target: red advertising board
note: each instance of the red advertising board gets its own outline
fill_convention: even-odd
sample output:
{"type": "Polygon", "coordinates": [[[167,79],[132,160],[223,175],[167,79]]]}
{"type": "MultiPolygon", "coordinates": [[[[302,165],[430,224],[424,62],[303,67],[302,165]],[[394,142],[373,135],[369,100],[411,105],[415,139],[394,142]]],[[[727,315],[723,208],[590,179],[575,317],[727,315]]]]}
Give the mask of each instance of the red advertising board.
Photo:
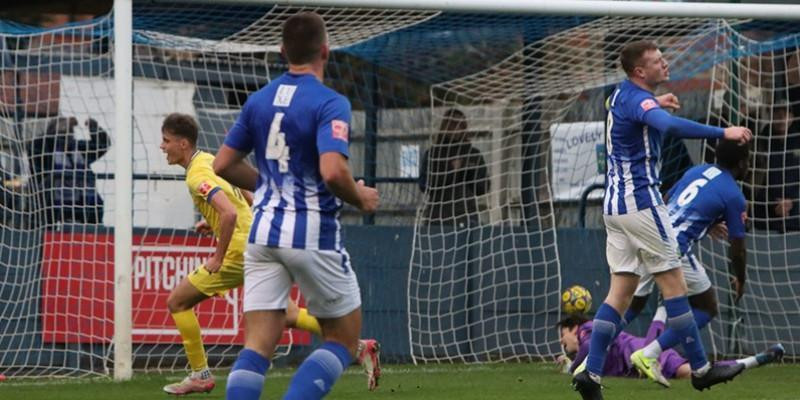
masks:
{"type": "MultiPolygon", "coordinates": [[[[113,334],[114,290],[113,235],[108,233],[65,232],[47,232],[44,241],[42,273],[42,290],[43,338],[44,342],[69,343],[107,343],[113,334]]],[[[165,235],[133,235],[132,305],[133,343],[182,343],[166,305],[170,290],[214,252],[213,238],[182,233],[165,235]]],[[[243,343],[242,293],[241,289],[234,289],[225,295],[211,298],[198,305],[196,310],[206,344],[226,344],[243,343]]],[[[310,335],[304,331],[290,330],[285,332],[281,343],[310,344],[310,335]]]]}

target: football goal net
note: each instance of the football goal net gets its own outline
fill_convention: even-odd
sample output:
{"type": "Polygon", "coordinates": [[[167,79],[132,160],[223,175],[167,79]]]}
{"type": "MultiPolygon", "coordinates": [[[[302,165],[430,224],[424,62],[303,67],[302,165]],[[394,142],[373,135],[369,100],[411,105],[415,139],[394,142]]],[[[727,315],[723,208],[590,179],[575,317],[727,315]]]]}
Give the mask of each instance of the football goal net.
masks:
{"type": "MultiPolygon", "coordinates": [[[[671,80],[664,88],[681,98],[680,116],[712,124],[749,126],[754,132],[750,175],[741,184],[749,204],[747,295],[738,303],[732,302],[726,243],[704,239],[698,255],[708,270],[720,298],[720,316],[708,327],[708,351],[720,355],[753,353],[775,342],[783,342],[790,357],[798,355],[800,313],[800,124],[792,122],[800,116],[800,31],[795,23],[752,19],[734,6],[738,20],[681,16],[636,17],[623,10],[609,16],[543,9],[538,14],[515,0],[495,12],[471,7],[407,9],[389,3],[352,1],[349,5],[309,1],[304,5],[281,3],[136,2],[132,11],[131,93],[116,94],[114,15],[46,30],[6,21],[0,24],[0,169],[3,173],[0,213],[0,373],[18,377],[108,375],[112,371],[120,343],[132,349],[128,367],[150,371],[173,371],[187,368],[181,340],[165,304],[170,291],[213,252],[213,239],[191,231],[199,219],[186,189],[182,168],[168,165],[159,148],[162,119],[171,112],[191,113],[201,125],[199,148],[215,153],[248,95],[287,70],[280,52],[280,24],[297,11],[314,10],[326,20],[332,51],[324,82],[348,97],[353,107],[350,162],[355,175],[381,191],[382,210],[366,219],[347,207],[342,212],[343,224],[407,229],[409,247],[391,250],[407,255],[400,283],[364,294],[405,317],[364,319],[383,340],[401,344],[392,360],[422,362],[486,362],[546,359],[561,351],[555,325],[561,318],[559,291],[582,282],[600,303],[607,287],[603,234],[576,242],[579,206],[588,208],[588,229],[602,232],[600,192],[586,189],[604,183],[605,98],[623,78],[616,56],[625,44],[644,39],[656,41],[670,64],[671,80]],[[115,232],[132,231],[130,262],[130,331],[115,334],[115,244],[115,232]],[[123,136],[116,128],[118,95],[131,99],[132,136],[123,136]],[[115,182],[120,153],[132,161],[130,192],[120,192],[115,182]],[[591,254],[592,265],[574,265],[575,253],[591,254]],[[130,200],[130,212],[115,208],[121,194],[130,200]],[[581,274],[598,270],[597,280],[581,274]]],[[[243,342],[240,290],[205,301],[197,310],[211,367],[230,365],[243,342]]],[[[666,139],[661,178],[669,186],[688,165],[713,161],[713,143],[666,139]]],[[[314,341],[307,333],[288,330],[282,340],[281,354],[314,341]]],[[[686,4],[652,4],[680,11],[686,4]]]]}

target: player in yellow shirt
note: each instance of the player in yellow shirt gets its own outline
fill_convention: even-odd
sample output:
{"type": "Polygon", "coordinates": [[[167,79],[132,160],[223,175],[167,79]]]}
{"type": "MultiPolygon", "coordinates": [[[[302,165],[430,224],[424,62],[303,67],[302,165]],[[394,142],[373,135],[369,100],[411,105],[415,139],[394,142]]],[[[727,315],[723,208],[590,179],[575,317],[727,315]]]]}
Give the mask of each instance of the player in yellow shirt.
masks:
{"type": "MultiPolygon", "coordinates": [[[[223,295],[229,290],[242,285],[244,276],[244,253],[252,220],[252,194],[234,187],[213,172],[212,164],[214,156],[196,148],[199,129],[197,122],[189,115],[174,113],[166,117],[162,125],[162,141],[160,147],[170,165],[178,164],[186,169],[186,183],[195,205],[205,220],[195,225],[198,232],[211,231],[217,239],[216,251],[206,262],[191,273],[170,293],[167,305],[181,336],[192,373],[182,381],[165,386],[163,390],[170,394],[181,395],[199,392],[210,392],[215,386],[214,379],[209,370],[201,336],[200,326],[193,309],[195,305],[212,296],[223,295]]],[[[361,340],[358,360],[368,375],[368,388],[373,391],[377,386],[380,374],[379,353],[379,343],[371,340],[361,340]]],[[[321,328],[316,318],[308,314],[307,310],[290,301],[287,310],[286,325],[322,336],[321,328]]]]}

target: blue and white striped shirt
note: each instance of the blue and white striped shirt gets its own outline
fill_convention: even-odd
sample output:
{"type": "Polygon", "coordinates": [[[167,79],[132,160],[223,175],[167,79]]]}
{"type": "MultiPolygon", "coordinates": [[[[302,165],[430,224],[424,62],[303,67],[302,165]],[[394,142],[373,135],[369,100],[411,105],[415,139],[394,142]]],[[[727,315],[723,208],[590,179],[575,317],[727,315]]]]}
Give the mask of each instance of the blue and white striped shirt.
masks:
{"type": "Polygon", "coordinates": [[[680,250],[681,256],[689,252],[694,244],[705,236],[710,227],[720,221],[725,221],[728,229],[729,239],[745,238],[746,200],[733,176],[727,171],[711,164],[703,164],[689,169],[675,185],[669,190],[667,208],[680,250]]]}
{"type": "Polygon", "coordinates": [[[244,153],[255,152],[259,177],[254,200],[254,218],[248,242],[272,247],[319,250],[342,250],[339,217],[342,202],[329,191],[322,180],[319,169],[319,156],[327,152],[337,152],[349,158],[348,146],[351,111],[349,100],[325,86],[312,75],[286,73],[250,96],[237,120],[226,137],[225,144],[244,153]]]}
{"type": "Polygon", "coordinates": [[[663,204],[659,191],[660,179],[659,175],[662,132],[645,124],[645,113],[661,108],[652,93],[641,88],[626,79],[615,90],[609,100],[609,106],[606,135],[607,147],[607,175],[604,202],[604,214],[609,215],[619,215],[635,212],[663,204]]]}

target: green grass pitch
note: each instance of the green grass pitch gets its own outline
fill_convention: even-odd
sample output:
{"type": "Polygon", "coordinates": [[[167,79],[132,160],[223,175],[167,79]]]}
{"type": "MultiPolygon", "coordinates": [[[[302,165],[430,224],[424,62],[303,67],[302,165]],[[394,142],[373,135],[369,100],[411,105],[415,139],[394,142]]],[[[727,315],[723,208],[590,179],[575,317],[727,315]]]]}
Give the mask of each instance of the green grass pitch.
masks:
{"type": "MultiPolygon", "coordinates": [[[[364,378],[356,367],[351,367],[327,398],[355,400],[410,399],[460,400],[481,399],[579,399],[578,394],[570,389],[568,376],[555,372],[553,365],[542,363],[526,364],[474,365],[385,366],[380,388],[375,392],[367,392],[364,378]]],[[[717,386],[702,394],[692,389],[687,380],[673,381],[672,389],[665,389],[642,379],[606,378],[605,399],[658,400],[695,399],[760,400],[800,399],[798,380],[800,364],[769,365],[745,372],[733,382],[717,386]]],[[[110,399],[114,400],[167,399],[172,398],[160,391],[162,386],[183,376],[175,374],[138,374],[130,382],[118,383],[105,379],[60,380],[18,380],[10,379],[0,383],[0,399],[51,400],[73,400],[110,399]]],[[[276,369],[269,372],[262,399],[279,399],[287,386],[293,369],[276,369]]],[[[211,394],[196,394],[182,398],[209,400],[224,399],[224,378],[227,371],[217,371],[218,386],[211,394]]]]}

